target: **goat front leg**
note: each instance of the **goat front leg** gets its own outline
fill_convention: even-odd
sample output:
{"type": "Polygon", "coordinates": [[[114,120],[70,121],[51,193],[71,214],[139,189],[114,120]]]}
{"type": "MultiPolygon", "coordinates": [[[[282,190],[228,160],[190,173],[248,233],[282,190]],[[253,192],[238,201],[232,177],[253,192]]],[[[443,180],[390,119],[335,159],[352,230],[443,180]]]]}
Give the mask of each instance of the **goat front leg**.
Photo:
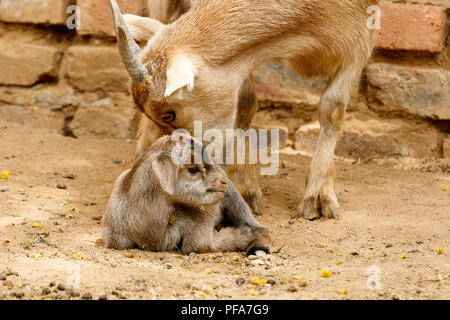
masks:
{"type": "MultiPolygon", "coordinates": [[[[262,250],[270,254],[272,250],[272,240],[267,229],[256,221],[252,214],[250,208],[232,182],[229,179],[227,192],[221,204],[222,204],[223,224],[231,226],[233,230],[227,231],[223,231],[215,241],[220,243],[222,239],[231,239],[227,235],[235,233],[239,236],[238,243],[248,243],[245,250],[247,254],[251,254],[258,250],[262,250]]],[[[227,230],[228,228],[222,229],[227,230]]]]}
{"type": "Polygon", "coordinates": [[[272,252],[268,249],[267,244],[264,244],[265,240],[263,237],[268,235],[264,235],[260,230],[256,230],[251,228],[247,226],[241,226],[239,227],[227,227],[220,230],[215,233],[214,238],[214,246],[216,251],[223,251],[223,252],[240,250],[241,251],[245,251],[247,255],[254,254],[257,250],[261,250],[268,253],[272,252]]]}
{"type": "Polygon", "coordinates": [[[327,88],[320,101],[319,110],[320,131],[314,155],[310,166],[310,170],[306,185],[306,191],[303,199],[299,207],[300,214],[302,214],[305,219],[312,220],[320,218],[321,216],[329,218],[339,219],[338,210],[338,201],[334,189],[334,178],[335,172],[334,157],[335,147],[343,126],[345,115],[345,110],[350,98],[352,92],[357,86],[358,80],[360,76],[362,68],[356,67],[350,67],[338,73],[329,82],[327,88]]]}
{"type": "Polygon", "coordinates": [[[261,206],[262,192],[261,188],[257,180],[257,166],[253,164],[230,164],[225,167],[227,175],[232,182],[233,182],[240,193],[252,210],[255,215],[261,215],[260,206],[261,206]]]}

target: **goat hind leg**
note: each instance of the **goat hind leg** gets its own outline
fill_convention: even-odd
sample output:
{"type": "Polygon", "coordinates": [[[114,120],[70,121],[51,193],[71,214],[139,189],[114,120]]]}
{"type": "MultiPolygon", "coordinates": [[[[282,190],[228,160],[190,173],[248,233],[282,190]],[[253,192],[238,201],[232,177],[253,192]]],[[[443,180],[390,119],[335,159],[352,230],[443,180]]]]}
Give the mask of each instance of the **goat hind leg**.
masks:
{"type": "Polygon", "coordinates": [[[335,147],[343,126],[345,115],[345,110],[353,91],[357,85],[361,72],[362,68],[352,66],[344,69],[329,80],[327,88],[320,101],[319,109],[320,131],[314,155],[310,166],[305,195],[298,209],[304,218],[311,220],[323,217],[339,219],[338,210],[338,201],[334,189],[334,176],[335,172],[334,157],[335,147]]]}

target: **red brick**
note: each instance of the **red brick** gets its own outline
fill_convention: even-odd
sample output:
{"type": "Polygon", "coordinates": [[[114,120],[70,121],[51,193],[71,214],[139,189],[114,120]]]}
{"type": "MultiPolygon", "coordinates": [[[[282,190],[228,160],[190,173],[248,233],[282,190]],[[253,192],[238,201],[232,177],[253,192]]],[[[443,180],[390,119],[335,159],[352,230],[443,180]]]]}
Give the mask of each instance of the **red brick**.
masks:
{"type": "Polygon", "coordinates": [[[402,2],[418,4],[429,4],[442,6],[446,8],[450,8],[450,1],[448,0],[390,0],[393,2],[402,2]]]}
{"type": "Polygon", "coordinates": [[[4,0],[0,2],[0,20],[8,22],[21,23],[48,24],[65,25],[68,17],[67,10],[68,6],[75,4],[76,0],[30,0],[26,1],[20,0],[4,0]]]}
{"type": "MultiPolygon", "coordinates": [[[[77,4],[80,8],[80,20],[81,28],[77,31],[81,34],[86,35],[111,36],[115,36],[112,12],[110,6],[109,0],[78,0],[77,4]]],[[[140,15],[142,11],[142,1],[138,0],[117,0],[122,12],[125,13],[140,15]]]]}
{"type": "Polygon", "coordinates": [[[380,3],[381,13],[381,29],[376,32],[375,48],[394,50],[407,50],[437,52],[441,52],[444,46],[445,40],[444,38],[446,30],[446,15],[443,7],[436,6],[405,4],[400,4],[383,1],[380,3]]]}
{"type": "Polygon", "coordinates": [[[34,84],[44,76],[49,76],[56,77],[57,75],[61,54],[58,49],[47,45],[26,44],[19,41],[12,41],[0,40],[0,84],[28,86],[34,84]]]}

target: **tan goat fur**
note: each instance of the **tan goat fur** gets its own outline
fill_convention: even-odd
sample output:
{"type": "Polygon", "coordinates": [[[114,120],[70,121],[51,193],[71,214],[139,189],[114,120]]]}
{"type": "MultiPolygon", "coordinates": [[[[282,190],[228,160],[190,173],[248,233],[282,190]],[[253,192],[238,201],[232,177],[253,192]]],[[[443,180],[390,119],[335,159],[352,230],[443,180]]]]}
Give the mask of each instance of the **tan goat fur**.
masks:
{"type": "MultiPolygon", "coordinates": [[[[190,11],[170,25],[148,29],[154,35],[142,51],[135,55],[135,61],[123,53],[123,59],[129,63],[128,71],[135,75],[131,87],[132,95],[136,103],[150,118],[168,131],[182,127],[192,133],[194,120],[202,120],[204,128],[216,128],[222,130],[234,127],[240,87],[254,68],[267,61],[283,59],[289,61],[301,75],[328,77],[328,84],[319,104],[319,114],[321,127],[316,150],[311,165],[304,198],[299,208],[305,218],[312,219],[322,216],[338,219],[338,203],[334,190],[334,148],[344,120],[345,110],[353,90],[357,88],[361,73],[372,51],[372,33],[367,24],[369,17],[367,10],[370,6],[378,4],[376,0],[198,0],[190,11]]],[[[124,41],[119,41],[119,48],[123,48],[124,41]]]]}

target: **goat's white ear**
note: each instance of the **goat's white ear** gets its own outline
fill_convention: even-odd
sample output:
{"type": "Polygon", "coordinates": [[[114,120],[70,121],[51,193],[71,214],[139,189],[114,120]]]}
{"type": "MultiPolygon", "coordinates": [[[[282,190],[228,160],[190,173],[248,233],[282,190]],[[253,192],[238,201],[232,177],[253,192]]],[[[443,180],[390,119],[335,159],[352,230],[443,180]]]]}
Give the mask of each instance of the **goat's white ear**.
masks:
{"type": "Polygon", "coordinates": [[[153,160],[152,165],[153,171],[160,185],[165,192],[170,195],[174,195],[175,188],[175,184],[178,174],[178,167],[173,164],[170,157],[158,157],[157,159],[153,160]]]}
{"type": "Polygon", "coordinates": [[[151,39],[154,35],[156,33],[163,29],[166,25],[163,24],[157,20],[151,18],[138,16],[130,14],[124,14],[123,17],[128,28],[131,34],[136,41],[147,41],[151,39]]]}
{"type": "Polygon", "coordinates": [[[178,90],[182,88],[187,87],[188,90],[192,91],[194,87],[194,81],[196,72],[196,68],[192,60],[187,55],[183,54],[179,54],[169,61],[169,66],[167,70],[166,79],[166,84],[165,97],[168,97],[178,90]]]}

